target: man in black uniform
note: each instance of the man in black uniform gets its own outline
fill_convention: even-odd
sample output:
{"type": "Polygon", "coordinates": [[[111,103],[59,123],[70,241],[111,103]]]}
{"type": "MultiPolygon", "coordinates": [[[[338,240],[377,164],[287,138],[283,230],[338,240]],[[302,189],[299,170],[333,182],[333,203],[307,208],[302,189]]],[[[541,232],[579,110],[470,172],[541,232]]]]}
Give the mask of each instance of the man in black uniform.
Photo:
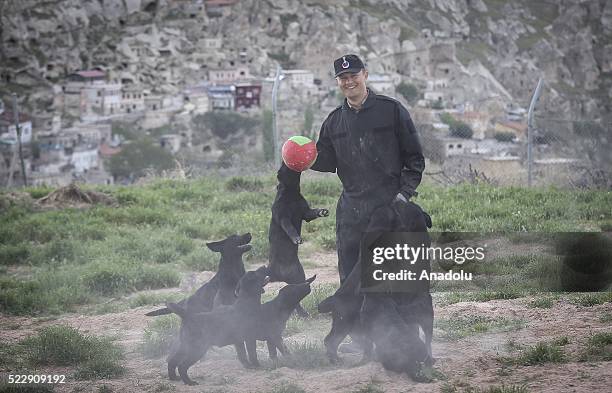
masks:
{"type": "Polygon", "coordinates": [[[336,216],[336,233],[340,282],[344,281],[358,260],[361,237],[367,226],[371,215],[376,208],[393,203],[403,204],[416,194],[416,188],[420,183],[425,164],[420,143],[413,123],[407,110],[396,100],[386,96],[376,94],[366,87],[368,72],[358,56],[349,54],[334,61],[335,75],[338,85],[345,97],[343,104],[330,113],[322,126],[317,144],[318,157],[311,169],[323,172],[337,172],[343,186],[343,191],[337,205],[336,216]]]}

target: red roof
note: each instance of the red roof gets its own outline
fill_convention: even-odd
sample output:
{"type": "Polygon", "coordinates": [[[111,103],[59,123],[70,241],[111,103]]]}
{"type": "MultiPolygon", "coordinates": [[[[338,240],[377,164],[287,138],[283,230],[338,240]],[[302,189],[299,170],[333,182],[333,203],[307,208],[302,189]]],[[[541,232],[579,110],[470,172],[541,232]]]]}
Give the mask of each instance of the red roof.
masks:
{"type": "MultiPolygon", "coordinates": [[[[14,123],[14,113],[11,111],[4,111],[4,112],[0,114],[0,118],[3,122],[14,123]]],[[[19,122],[22,123],[26,122],[31,121],[30,117],[25,114],[21,111],[19,114],[19,122]]]]}
{"type": "Polygon", "coordinates": [[[78,71],[74,74],[76,74],[85,78],[89,78],[104,77],[106,76],[105,72],[97,70],[86,70],[82,71],[78,71]]]}
{"type": "Polygon", "coordinates": [[[99,150],[100,154],[107,157],[112,156],[121,152],[121,147],[112,147],[106,144],[101,144],[99,150]]]}
{"type": "Polygon", "coordinates": [[[517,131],[525,131],[527,128],[527,124],[523,123],[516,122],[510,121],[502,121],[497,123],[501,124],[501,125],[506,127],[511,128],[517,131]]]}

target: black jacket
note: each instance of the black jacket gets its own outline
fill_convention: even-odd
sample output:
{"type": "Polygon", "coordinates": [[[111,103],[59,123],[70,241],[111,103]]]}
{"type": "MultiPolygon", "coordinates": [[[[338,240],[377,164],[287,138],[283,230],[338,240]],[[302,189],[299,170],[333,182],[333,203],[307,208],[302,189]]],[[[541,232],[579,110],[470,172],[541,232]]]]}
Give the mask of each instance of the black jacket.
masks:
{"type": "Polygon", "coordinates": [[[416,130],[408,112],[398,101],[387,96],[377,95],[370,91],[368,97],[359,112],[349,107],[346,98],[343,104],[330,113],[322,126],[317,144],[318,157],[312,169],[323,172],[337,172],[343,185],[345,198],[360,200],[376,198],[377,195],[395,195],[398,191],[410,196],[420,183],[425,165],[421,147],[416,130]]]}

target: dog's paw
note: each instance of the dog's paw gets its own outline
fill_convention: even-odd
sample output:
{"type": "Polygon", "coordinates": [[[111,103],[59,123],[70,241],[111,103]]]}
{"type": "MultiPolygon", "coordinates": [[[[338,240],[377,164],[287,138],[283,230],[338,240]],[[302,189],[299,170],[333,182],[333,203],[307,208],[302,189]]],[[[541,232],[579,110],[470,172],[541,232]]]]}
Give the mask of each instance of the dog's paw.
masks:
{"type": "Polygon", "coordinates": [[[298,245],[303,243],[303,239],[299,236],[296,237],[292,239],[292,240],[294,244],[298,245]]]}
{"type": "Polygon", "coordinates": [[[325,209],[319,209],[318,214],[319,217],[325,217],[329,216],[329,210],[325,209]]]}

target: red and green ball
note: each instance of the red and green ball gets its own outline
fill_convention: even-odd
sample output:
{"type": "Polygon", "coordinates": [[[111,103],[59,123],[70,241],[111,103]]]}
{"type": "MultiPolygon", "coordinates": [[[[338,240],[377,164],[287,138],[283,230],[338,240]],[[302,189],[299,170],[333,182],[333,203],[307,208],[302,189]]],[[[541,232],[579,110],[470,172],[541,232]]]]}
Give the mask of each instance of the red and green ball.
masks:
{"type": "Polygon", "coordinates": [[[282,149],[282,158],[285,165],[294,171],[301,172],[310,168],[316,160],[317,156],[316,143],[309,138],[302,136],[293,136],[284,143],[282,149]]]}

